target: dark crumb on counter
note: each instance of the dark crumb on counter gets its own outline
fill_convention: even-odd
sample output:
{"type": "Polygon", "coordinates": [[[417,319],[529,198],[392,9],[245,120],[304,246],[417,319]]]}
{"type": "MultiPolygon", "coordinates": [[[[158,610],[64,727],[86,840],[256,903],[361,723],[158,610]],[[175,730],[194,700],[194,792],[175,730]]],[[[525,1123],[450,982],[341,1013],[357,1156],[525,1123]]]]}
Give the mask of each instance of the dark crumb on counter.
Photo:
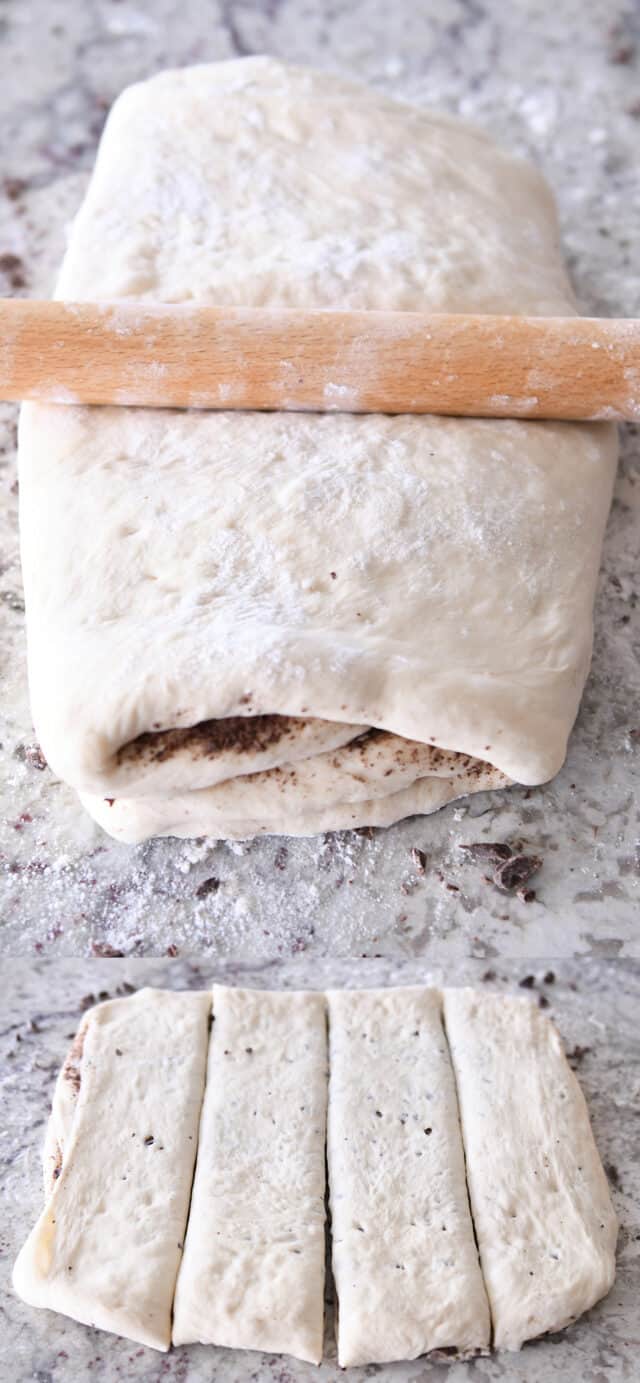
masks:
{"type": "Polygon", "coordinates": [[[496,980],[497,976],[495,970],[490,969],[482,974],[481,979],[484,982],[492,982],[496,980]]]}
{"type": "Polygon", "coordinates": [[[619,1188],[620,1186],[620,1176],[617,1167],[612,1163],[604,1163],[604,1169],[610,1182],[614,1187],[619,1188]]]}
{"type": "Polygon", "coordinates": [[[543,978],[543,983],[550,985],[555,983],[556,977],[554,971],[548,970],[545,974],[543,978]]]}
{"type": "Polygon", "coordinates": [[[94,1005],[96,1001],[95,995],[92,992],[83,996],[80,1001],[79,1007],[81,1012],[83,1012],[94,1005]]]}
{"type": "Polygon", "coordinates": [[[505,892],[511,892],[525,885],[529,880],[542,867],[542,859],[537,856],[518,854],[500,864],[494,871],[494,880],[498,888],[505,892]]]}
{"type": "Polygon", "coordinates": [[[635,46],[631,43],[622,43],[610,51],[609,60],[613,65],[627,65],[631,63],[635,55],[635,46]]]}
{"type": "Polygon", "coordinates": [[[165,954],[169,957],[174,958],[178,956],[179,952],[177,946],[172,942],[167,948],[165,954]]]}
{"type": "Polygon", "coordinates": [[[187,728],[177,728],[155,732],[145,732],[121,748],[116,756],[118,765],[145,762],[149,764],[163,763],[183,751],[189,752],[193,759],[213,757],[222,753],[264,752],[281,741],[295,736],[305,723],[293,717],[272,714],[268,715],[240,715],[208,720],[187,728]]]}
{"type": "Polygon", "coordinates": [[[10,252],[0,253],[0,273],[4,274],[8,281],[10,288],[17,291],[25,287],[27,282],[25,272],[25,267],[21,258],[15,254],[10,252]]]}
{"type": "Polygon", "coordinates": [[[91,946],[91,952],[94,957],[103,958],[124,958],[125,952],[115,948],[106,943],[96,941],[92,941],[91,946]]]}
{"type": "Polygon", "coordinates": [[[480,842],[468,844],[459,844],[458,848],[467,852],[474,862],[480,862],[486,860],[490,863],[509,860],[513,853],[511,847],[505,843],[493,842],[489,843],[480,842]]]}
{"type": "Polygon", "coordinates": [[[288,858],[288,850],[286,845],[282,845],[278,849],[274,858],[274,868],[281,871],[286,869],[288,858]]]}
{"type": "Polygon", "coordinates": [[[18,200],[28,188],[29,185],[27,181],[18,177],[6,177],[3,181],[3,191],[8,200],[14,202],[18,200]]]}
{"type": "Polygon", "coordinates": [[[427,862],[427,856],[424,850],[414,846],[411,850],[411,856],[416,873],[423,874],[425,873],[427,862]]]}
{"type": "Polygon", "coordinates": [[[42,771],[46,769],[48,765],[45,757],[38,743],[35,742],[17,746],[14,752],[14,756],[36,770],[42,771]]]}
{"type": "Polygon", "coordinates": [[[143,1141],[144,1146],[147,1147],[154,1145],[155,1140],[153,1135],[147,1135],[143,1141]]]}
{"type": "Polygon", "coordinates": [[[486,882],[491,883],[503,893],[514,893],[525,903],[532,903],[536,897],[536,892],[525,887],[531,877],[542,867],[543,859],[539,856],[522,853],[522,842],[517,842],[514,847],[503,842],[478,842],[467,844],[460,844],[458,848],[467,852],[470,859],[476,863],[486,863],[492,868],[492,873],[483,875],[486,882]]]}
{"type": "Polygon", "coordinates": [[[546,1009],[550,1007],[550,1001],[545,995],[541,994],[538,997],[538,1005],[540,1009],[546,1009]]]}
{"type": "Polygon", "coordinates": [[[534,989],[536,981],[534,975],[529,974],[522,979],[519,983],[519,987],[527,989],[534,989]]]}
{"type": "Polygon", "coordinates": [[[575,1066],[579,1066],[583,1060],[592,1050],[590,1046],[583,1046],[576,1044],[574,1048],[566,1053],[567,1061],[575,1066]]]}
{"type": "Polygon", "coordinates": [[[195,892],[195,897],[201,899],[218,890],[220,886],[220,881],[216,876],[211,876],[198,885],[195,892]]]}

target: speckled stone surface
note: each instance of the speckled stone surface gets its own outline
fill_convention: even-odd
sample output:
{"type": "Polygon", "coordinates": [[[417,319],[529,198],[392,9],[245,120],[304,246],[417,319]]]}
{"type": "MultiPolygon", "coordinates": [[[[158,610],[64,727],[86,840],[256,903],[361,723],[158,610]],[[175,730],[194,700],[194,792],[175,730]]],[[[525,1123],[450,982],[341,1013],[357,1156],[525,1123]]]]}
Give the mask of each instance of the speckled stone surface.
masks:
{"type": "Polygon", "coordinates": [[[136,1380],[199,1383],[215,1378],[216,1383],[302,1383],[306,1379],[324,1383],[346,1377],[336,1366],[331,1306],[328,1310],[324,1365],[318,1370],[281,1357],[197,1347],[180,1348],[165,1357],[50,1313],[32,1310],[14,1296],[9,1285],[12,1262],[42,1203],[40,1151],[54,1080],[88,995],[123,993],[123,986],[205,987],[213,980],[265,987],[310,987],[426,983],[468,983],[494,990],[517,990],[529,973],[559,1027],[588,1101],[595,1136],[621,1223],[616,1284],[609,1296],[566,1332],[526,1345],[521,1353],[441,1366],[422,1359],[410,1364],[349,1370],[349,1377],[416,1383],[613,1383],[637,1379],[640,1273],[640,1169],[637,1158],[637,1131],[640,1108],[640,1039],[637,1020],[640,1003],[640,965],[619,960],[500,962],[488,979],[485,963],[469,961],[431,968],[416,961],[343,961],[302,957],[254,966],[145,958],[122,961],[21,959],[11,963],[12,997],[6,1001],[0,1029],[0,1085],[6,1110],[0,1156],[2,1168],[0,1378],[8,1383],[136,1380]]]}
{"type": "MultiPolygon", "coordinates": [[[[0,652],[1,698],[0,905],[2,950],[78,955],[108,946],[128,954],[201,951],[212,957],[247,955],[266,958],[301,952],[454,956],[541,953],[639,956],[636,792],[640,736],[636,565],[639,531],[638,428],[624,429],[622,461],[606,543],[597,607],[594,665],[566,766],[548,787],[497,794],[377,833],[298,842],[262,840],[245,847],[160,841],[134,850],[111,842],[85,817],[71,793],[34,759],[27,696],[14,463],[15,409],[0,409],[0,652]],[[460,842],[521,839],[545,860],[530,904],[497,893],[476,866],[461,863],[460,842]],[[415,874],[411,847],[427,852],[426,872],[415,874]]],[[[160,68],[260,51],[361,77],[378,88],[475,119],[508,147],[526,154],[544,169],[559,200],[565,248],[585,313],[640,315],[640,162],[640,16],[629,0],[519,0],[445,0],[429,5],[406,0],[247,0],[82,0],[5,0],[0,7],[0,127],[4,138],[0,188],[0,292],[48,295],[63,248],[65,228],[82,198],[106,110],[121,87],[160,68]]]]}

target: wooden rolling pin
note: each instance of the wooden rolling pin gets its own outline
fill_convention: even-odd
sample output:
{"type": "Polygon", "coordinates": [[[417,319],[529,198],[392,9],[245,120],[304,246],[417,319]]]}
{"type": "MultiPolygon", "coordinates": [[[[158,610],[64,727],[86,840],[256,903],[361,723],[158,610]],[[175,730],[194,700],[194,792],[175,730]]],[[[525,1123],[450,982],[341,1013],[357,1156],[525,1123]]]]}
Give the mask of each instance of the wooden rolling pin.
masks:
{"type": "Polygon", "coordinates": [[[498,417],[574,419],[640,419],[640,321],[368,311],[340,311],[159,305],[123,301],[107,304],[79,304],[0,299],[0,399],[28,399],[65,404],[106,404],[207,409],[248,409],[445,414],[498,417]]]}

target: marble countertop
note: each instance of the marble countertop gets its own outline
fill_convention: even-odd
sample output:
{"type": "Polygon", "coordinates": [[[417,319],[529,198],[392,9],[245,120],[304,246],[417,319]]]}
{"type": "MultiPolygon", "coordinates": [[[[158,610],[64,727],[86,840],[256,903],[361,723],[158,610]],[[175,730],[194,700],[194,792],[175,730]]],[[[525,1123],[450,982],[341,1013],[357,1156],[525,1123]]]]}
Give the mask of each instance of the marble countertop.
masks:
{"type": "MultiPolygon", "coordinates": [[[[199,951],[213,958],[249,954],[265,959],[299,953],[494,956],[498,954],[639,955],[636,791],[640,744],[638,648],[640,627],[635,566],[639,532],[638,427],[627,427],[599,587],[593,669],[565,768],[546,788],[484,796],[378,833],[301,841],[261,840],[247,846],[167,841],[130,849],[107,839],[34,755],[26,685],[24,624],[19,565],[14,457],[16,409],[0,407],[0,782],[0,944],[15,953],[88,954],[108,948],[128,954],[199,951]],[[506,897],[484,882],[481,870],[461,861],[460,842],[521,839],[544,860],[533,903],[506,897]],[[428,856],[424,874],[415,875],[410,853],[416,846],[428,856]]],[[[543,168],[559,200],[565,249],[585,313],[640,316],[640,160],[640,25],[637,7],[605,0],[524,0],[510,7],[497,0],[445,0],[432,6],[382,0],[245,0],[180,0],[88,0],[79,6],[56,0],[5,0],[0,10],[0,114],[4,151],[0,180],[0,293],[48,295],[63,248],[65,229],[83,195],[106,110],[121,87],[162,67],[262,51],[358,76],[379,88],[477,120],[509,148],[526,154],[543,168]]]]}
{"type": "Polygon", "coordinates": [[[616,959],[552,961],[553,979],[548,975],[549,962],[502,961],[488,973],[486,963],[473,960],[431,968],[415,960],[342,960],[307,957],[250,965],[151,959],[104,960],[50,959],[42,957],[11,960],[11,997],[5,999],[0,1032],[0,1082],[4,1126],[0,1153],[2,1196],[0,1243],[1,1306],[0,1380],[15,1383],[87,1383],[114,1383],[118,1380],[165,1380],[176,1383],[245,1383],[249,1378],[262,1383],[330,1383],[346,1376],[336,1367],[331,1315],[329,1308],[324,1364],[319,1370],[281,1357],[199,1347],[182,1348],[163,1356],[53,1314],[29,1309],[13,1293],[9,1284],[12,1262],[42,1203],[40,1152],[56,1074],[87,1002],[143,985],[204,988],[213,980],[262,987],[310,987],[426,983],[470,983],[494,990],[513,990],[530,974],[557,1022],[588,1101],[594,1131],[621,1224],[616,1282],[609,1296],[566,1332],[527,1345],[519,1355],[499,1355],[470,1363],[433,1364],[426,1361],[349,1371],[349,1376],[412,1383],[619,1383],[637,1378],[640,1283],[640,1168],[637,1157],[637,1132],[640,1107],[640,964],[616,959]]]}

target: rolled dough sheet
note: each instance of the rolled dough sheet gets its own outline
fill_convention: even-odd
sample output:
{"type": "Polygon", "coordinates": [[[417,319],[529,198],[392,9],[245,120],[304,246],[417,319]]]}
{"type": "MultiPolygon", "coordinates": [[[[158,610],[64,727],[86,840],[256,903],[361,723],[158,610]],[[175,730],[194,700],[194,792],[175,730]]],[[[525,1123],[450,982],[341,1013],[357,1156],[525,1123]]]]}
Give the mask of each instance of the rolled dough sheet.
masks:
{"type": "MultiPolygon", "coordinates": [[[[273,831],[297,833],[392,821],[410,811],[430,811],[464,791],[547,780],[560,767],[590,660],[592,602],[617,453],[611,426],[382,416],[178,412],[26,404],[20,423],[21,525],[34,722],[48,760],[109,831],[129,841],[158,832],[223,836],[273,831]],[[358,783],[361,740],[372,727],[385,733],[381,748],[403,771],[358,783]],[[426,751],[434,745],[459,758],[453,771],[436,770],[426,751]]],[[[560,257],[553,202],[539,174],[463,123],[394,101],[352,83],[261,57],[161,74],[121,95],[109,117],[89,192],[75,223],[56,292],[64,298],[551,314],[576,310],[560,257]]]]}
{"type": "Polygon", "coordinates": [[[445,1025],[457,1084],[471,1206],[492,1317],[494,1348],[517,1350],[527,1338],[566,1327],[611,1289],[615,1271],[615,1249],[618,1226],[582,1092],[567,1063],[557,1030],[535,1005],[526,1000],[483,995],[467,989],[444,990],[445,1025]]]}
{"type": "Polygon", "coordinates": [[[190,1216],[174,1304],[173,1343],[198,1341],[231,1347],[280,1352],[319,1364],[322,1357],[325,1256],[325,1129],[327,1090],[327,1066],[325,1002],[323,994],[238,990],[213,987],[214,1018],[190,1216]]]}
{"type": "Polygon", "coordinates": [[[109,1330],[156,1349],[168,1350],[171,1334],[171,1306],[187,1219],[205,1076],[210,995],[146,989],[132,997],[101,1004],[86,1017],[77,1097],[53,1099],[61,1135],[59,1171],[42,1213],[15,1263],[13,1282],[18,1294],[32,1306],[48,1307],[91,1326],[109,1330]]]}
{"type": "Polygon", "coordinates": [[[412,1359],[432,1350],[453,1348],[462,1354],[486,1350],[490,1342],[490,1320],[469,1208],[455,1085],[441,1015],[441,996],[435,989],[392,989],[375,991],[334,991],[329,993],[330,1083],[327,1144],[331,1210],[333,1269],[338,1301],[338,1358],[342,1366],[412,1359]]]}

